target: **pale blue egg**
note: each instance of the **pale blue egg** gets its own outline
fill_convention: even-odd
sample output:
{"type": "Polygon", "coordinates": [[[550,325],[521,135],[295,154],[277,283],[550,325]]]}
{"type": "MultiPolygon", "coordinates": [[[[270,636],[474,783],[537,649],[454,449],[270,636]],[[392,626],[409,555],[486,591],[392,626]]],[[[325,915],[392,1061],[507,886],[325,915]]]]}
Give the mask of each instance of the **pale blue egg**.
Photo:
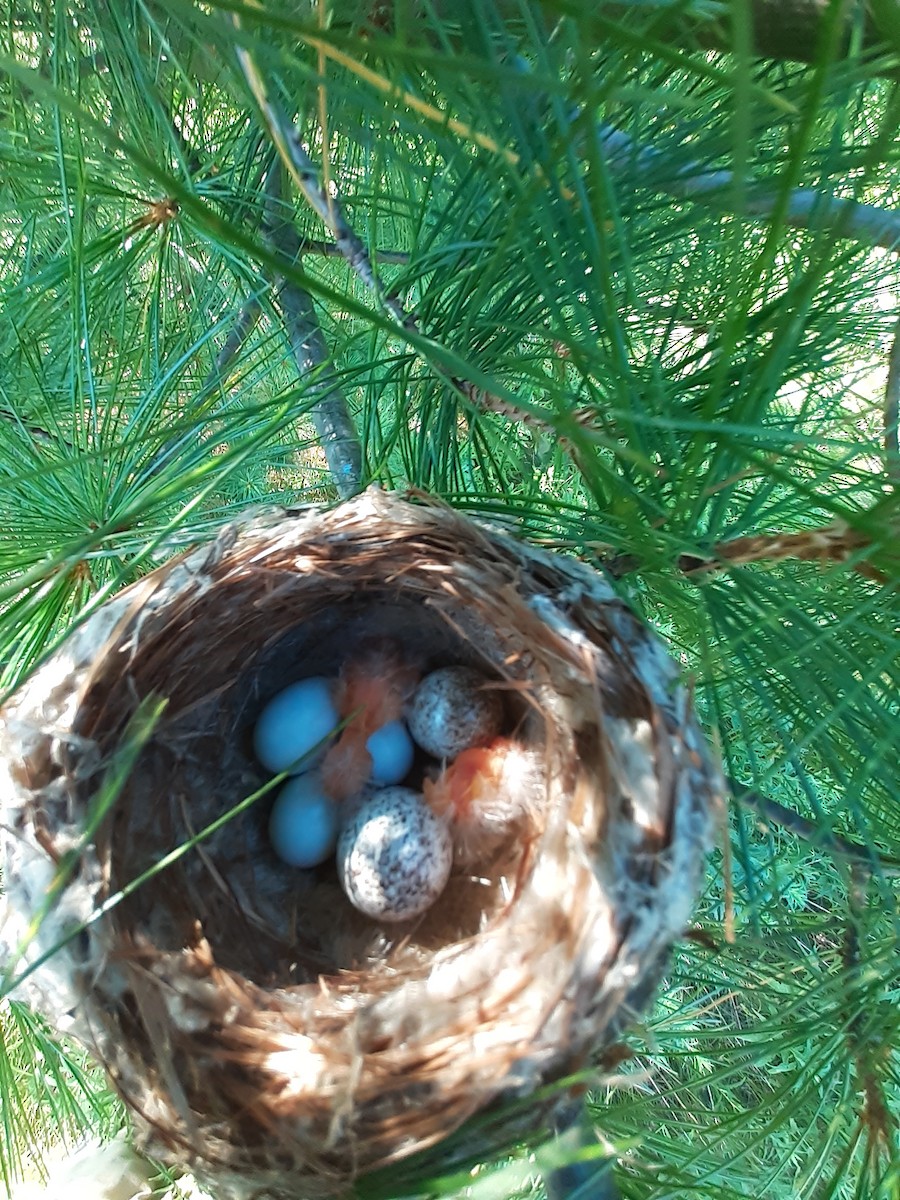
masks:
{"type": "Polygon", "coordinates": [[[320,864],[334,853],[339,830],[339,806],[324,793],[318,776],[315,772],[291,778],[279,793],[270,817],[269,832],[272,846],[279,858],[289,865],[300,868],[309,868],[320,864]]]}
{"type": "Polygon", "coordinates": [[[372,759],[371,781],[381,786],[400,783],[408,773],[412,765],[414,756],[414,745],[402,721],[396,720],[386,724],[372,734],[366,742],[366,747],[372,759]]]}
{"type": "Polygon", "coordinates": [[[274,697],[262,712],[254,731],[254,749],[260,763],[275,774],[292,768],[297,774],[306,771],[317,765],[324,753],[325,745],[312,757],[303,758],[330,736],[339,723],[339,716],[333,704],[329,680],[319,677],[311,677],[292,684],[274,697]]]}

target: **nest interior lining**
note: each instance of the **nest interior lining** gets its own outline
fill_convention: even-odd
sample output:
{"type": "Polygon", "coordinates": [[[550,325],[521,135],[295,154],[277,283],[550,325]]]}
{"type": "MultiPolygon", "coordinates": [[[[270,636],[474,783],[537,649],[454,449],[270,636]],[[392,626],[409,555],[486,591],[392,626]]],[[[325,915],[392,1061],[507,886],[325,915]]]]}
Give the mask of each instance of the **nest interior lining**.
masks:
{"type": "MultiPolygon", "coordinates": [[[[327,603],[328,579],[323,586],[281,593],[275,605],[259,604],[256,619],[240,626],[243,668],[233,677],[233,649],[228,645],[220,663],[218,626],[201,612],[189,621],[194,634],[185,664],[167,662],[167,673],[191,681],[188,696],[171,693],[168,711],[118,803],[111,832],[112,885],[122,887],[152,864],[153,857],[170,851],[265,784],[268,777],[252,757],[252,730],[261,710],[272,697],[297,678],[318,675],[331,676],[373,638],[388,638],[425,671],[458,662],[493,670],[488,658],[456,632],[460,614],[423,604],[383,597],[376,588],[362,597],[327,603]],[[313,616],[307,616],[304,598],[314,590],[313,616]],[[204,674],[208,695],[202,696],[197,673],[204,674]],[[292,622],[282,632],[277,620],[292,622]]],[[[141,888],[122,910],[121,921],[161,950],[175,951],[194,941],[200,928],[218,963],[265,987],[312,983],[321,975],[360,969],[397,971],[422,964],[435,948],[477,934],[510,900],[525,848],[517,846],[476,873],[456,871],[442,903],[399,931],[379,927],[355,911],[339,887],[333,862],[305,872],[281,864],[269,846],[266,825],[277,788],[201,844],[201,848],[141,888]]],[[[527,703],[509,676],[513,663],[504,663],[508,730],[532,747],[544,743],[544,722],[538,707],[527,703]]],[[[128,669],[128,686],[141,696],[166,686],[144,669],[140,647],[128,669]]],[[[412,780],[422,775],[426,757],[419,754],[412,780]]]]}

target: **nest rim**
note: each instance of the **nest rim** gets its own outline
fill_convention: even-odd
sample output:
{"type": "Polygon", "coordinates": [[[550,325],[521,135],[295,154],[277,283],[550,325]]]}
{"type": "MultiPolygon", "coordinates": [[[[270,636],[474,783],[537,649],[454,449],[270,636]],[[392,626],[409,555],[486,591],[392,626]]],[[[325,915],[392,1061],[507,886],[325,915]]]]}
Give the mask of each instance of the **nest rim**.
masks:
{"type": "MultiPolygon", "coordinates": [[[[265,510],[223,530],[215,542],[165,565],[91,618],[66,644],[67,671],[58,655],[7,705],[0,723],[0,746],[22,750],[10,814],[39,860],[35,816],[55,793],[67,815],[88,793],[105,753],[93,730],[115,711],[112,741],[125,720],[122,687],[93,704],[104,669],[114,658],[134,689],[136,660],[171,624],[171,605],[188,604],[190,631],[204,607],[265,574],[256,616],[241,626],[266,632],[282,587],[297,612],[297,579],[316,574],[316,603],[327,627],[335,594],[371,613],[374,587],[360,588],[360,571],[347,573],[348,551],[371,570],[380,563],[382,598],[405,591],[398,620],[417,610],[454,628],[454,649],[478,642],[477,659],[518,688],[510,646],[534,675],[537,660],[558,689],[538,705],[546,733],[541,750],[552,763],[545,827],[519,865],[512,901],[465,937],[419,953],[401,972],[386,954],[384,977],[345,965],[301,982],[269,981],[221,964],[203,926],[163,949],[128,930],[91,925],[89,943],[70,953],[67,995],[76,997],[75,1024],[138,1113],[151,1149],[178,1153],[225,1182],[225,1195],[280,1194],[288,1159],[294,1189],[300,1177],[311,1195],[337,1195],[358,1176],[427,1149],[488,1105],[493,1109],[583,1065],[618,1030],[637,997],[658,978],[669,945],[686,920],[702,864],[720,779],[690,712],[689,695],[660,646],[595,572],[516,541],[433,502],[369,492],[332,510],[265,510]],[[198,1061],[206,1064],[205,1086],[239,1061],[246,1074],[230,1092],[231,1112],[256,1104],[253,1129],[219,1111],[197,1115],[198,1061]],[[515,608],[516,629],[482,654],[470,603],[474,587],[494,634],[515,608]],[[123,1031],[169,1021],[147,1055],[122,1049],[123,1031]],[[418,569],[400,557],[412,546],[420,557],[418,569]],[[103,1008],[118,1005],[120,1023],[110,1025],[103,1008]],[[279,1143],[277,1156],[263,1147],[263,1135],[279,1143]],[[586,772],[587,754],[604,751],[586,772]],[[654,760],[655,795],[646,766],[654,760]]],[[[67,920],[109,889],[115,832],[99,836],[67,901],[67,920]]],[[[284,658],[283,630],[257,645],[257,669],[276,693],[271,663],[284,658]]],[[[179,713],[197,712],[204,704],[184,668],[179,713]]],[[[256,680],[241,714],[245,737],[265,692],[256,680]]],[[[62,1016],[43,988],[37,1001],[62,1016]]],[[[325,655],[329,639],[307,628],[325,655]]],[[[529,721],[529,696],[516,719],[529,721]]],[[[205,687],[217,695],[220,672],[205,687]]],[[[70,826],[58,818],[59,842],[70,826]]]]}

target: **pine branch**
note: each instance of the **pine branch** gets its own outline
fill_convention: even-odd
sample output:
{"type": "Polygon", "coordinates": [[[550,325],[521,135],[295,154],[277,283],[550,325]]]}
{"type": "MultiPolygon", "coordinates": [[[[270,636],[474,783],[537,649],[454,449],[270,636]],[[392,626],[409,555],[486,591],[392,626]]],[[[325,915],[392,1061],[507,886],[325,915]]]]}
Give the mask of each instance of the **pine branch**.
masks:
{"type": "MultiPolygon", "coordinates": [[[[292,122],[270,96],[266,83],[248,51],[238,47],[238,56],[247,81],[259,105],[274,145],[298,188],[332,235],[339,251],[369,291],[374,294],[379,305],[402,329],[420,336],[422,332],[415,316],[404,309],[398,298],[388,293],[381,283],[368,250],[346,219],[338,199],[326,194],[319,182],[318,173],[292,122]]],[[[500,412],[546,430],[555,436],[557,432],[555,424],[542,416],[534,406],[518,406],[497,397],[463,378],[451,375],[431,362],[432,369],[476,409],[500,412]]]]}
{"type": "MultiPolygon", "coordinates": [[[[287,278],[279,276],[272,281],[298,372],[303,379],[315,372],[312,388],[318,396],[310,413],[338,493],[344,499],[359,490],[362,477],[362,452],[358,434],[343,393],[335,382],[330,355],[310,295],[287,278]]],[[[294,262],[302,250],[302,242],[291,221],[274,216],[283,181],[279,162],[270,169],[266,187],[267,196],[265,222],[268,242],[288,262],[294,262]]]]}
{"type": "MultiPolygon", "coordinates": [[[[679,555],[674,565],[688,577],[702,576],[734,566],[756,563],[775,563],[789,559],[820,562],[845,562],[860,550],[870,546],[873,538],[839,518],[828,525],[795,533],[770,532],[724,540],[716,544],[710,554],[705,556],[689,553],[679,555]]],[[[633,555],[615,555],[604,561],[604,566],[616,579],[640,569],[642,561],[633,555]]],[[[853,567],[858,573],[879,583],[888,582],[885,575],[865,561],[855,561],[853,567]]]]}
{"type": "Polygon", "coordinates": [[[854,842],[840,835],[823,830],[820,825],[800,815],[793,810],[733,778],[729,777],[727,783],[735,799],[742,804],[753,809],[764,822],[772,822],[781,826],[796,836],[820,849],[847,859],[857,867],[870,872],[876,864],[885,874],[900,875],[900,860],[884,856],[876,856],[874,852],[862,844],[854,842]]]}
{"type": "Polygon", "coordinates": [[[237,357],[250,334],[255,327],[261,312],[261,305],[258,297],[253,296],[243,306],[235,320],[233,326],[217,356],[214,364],[202,386],[202,394],[210,393],[217,384],[222,383],[231,364],[237,357]]]}
{"type": "MultiPolygon", "coordinates": [[[[678,198],[702,204],[749,219],[772,216],[783,202],[776,184],[760,184],[737,179],[733,170],[708,170],[702,163],[672,164],[664,151],[637,142],[624,132],[604,123],[599,130],[601,144],[606,153],[608,166],[615,174],[624,175],[633,172],[645,176],[647,185],[678,198]],[[736,181],[741,183],[740,194],[734,188],[736,181]]],[[[783,219],[791,228],[827,231],[837,238],[853,240],[863,245],[895,251],[900,247],[900,213],[886,211],[875,206],[802,187],[791,189],[783,219]]]]}
{"type": "MultiPolygon", "coordinates": [[[[334,237],[336,247],[383,308],[402,328],[417,334],[421,332],[415,316],[406,312],[398,299],[385,291],[366,247],[345,218],[340,202],[322,189],[315,166],[292,123],[271,96],[265,81],[248,50],[238,49],[241,66],[263,114],[271,136],[296,185],[334,237]]],[[[900,247],[900,214],[887,213],[878,208],[799,187],[791,192],[785,217],[786,224],[800,228],[829,228],[833,235],[891,249],[900,247]]],[[[737,539],[734,544],[718,546],[709,562],[683,556],[678,565],[686,573],[717,568],[726,562],[757,561],[762,558],[847,558],[860,544],[850,530],[828,528],[817,535],[761,535],[769,540],[737,539]]],[[[780,203],[776,188],[743,195],[738,209],[727,195],[736,177],[728,170],[711,171],[694,162],[666,173],[662,187],[671,194],[735,211],[744,216],[770,216],[780,203]]],[[[557,424],[534,408],[500,398],[462,378],[441,373],[452,387],[478,411],[491,411],[558,436],[557,424]]],[[[655,173],[668,156],[653,147],[641,147],[627,135],[606,125],[600,127],[601,141],[608,154],[611,168],[622,172],[636,163],[642,171],[655,173]]],[[[855,567],[860,573],[882,581],[882,575],[863,562],[855,567]]],[[[612,566],[621,573],[634,568],[627,557],[612,566]]],[[[514,163],[521,159],[510,151],[514,163]]]]}
{"type": "MultiPolygon", "coordinates": [[[[659,176],[652,181],[659,191],[750,219],[771,217],[783,204],[777,183],[755,183],[740,179],[740,196],[734,194],[735,173],[726,169],[711,170],[699,162],[671,164],[665,152],[650,146],[644,146],[610,124],[598,126],[599,139],[608,156],[608,164],[614,173],[625,174],[636,169],[643,174],[659,176]]],[[[828,230],[836,237],[894,251],[900,247],[900,215],[863,203],[802,187],[791,189],[783,219],[788,226],[800,229],[828,230]]],[[[398,89],[362,63],[323,40],[308,35],[306,42],[383,92],[403,101],[417,114],[454,131],[514,168],[523,164],[519,154],[405,90],[398,89]]],[[[286,144],[293,132],[281,120],[278,124],[282,144],[286,144]]],[[[266,92],[257,72],[258,83],[253,92],[264,97],[266,92]]],[[[572,200],[572,192],[563,187],[560,194],[572,200]]],[[[244,70],[257,71],[247,55],[250,66],[244,70]]],[[[323,198],[317,202],[320,207],[329,202],[323,198]]],[[[543,172],[537,167],[536,174],[543,179],[543,172]]]]}

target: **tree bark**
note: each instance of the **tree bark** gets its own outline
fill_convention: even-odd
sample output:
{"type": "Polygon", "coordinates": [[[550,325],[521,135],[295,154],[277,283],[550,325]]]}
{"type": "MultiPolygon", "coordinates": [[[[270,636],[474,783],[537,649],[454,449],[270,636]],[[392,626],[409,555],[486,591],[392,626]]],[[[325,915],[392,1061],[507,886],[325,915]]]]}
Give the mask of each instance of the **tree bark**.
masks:
{"type": "MultiPolygon", "coordinates": [[[[592,6],[598,17],[605,21],[639,17],[655,39],[687,49],[711,49],[729,53],[734,47],[734,21],[739,9],[749,3],[753,51],[760,57],[810,63],[817,61],[821,39],[830,27],[833,0],[732,0],[718,12],[691,11],[690,5],[650,0],[641,4],[613,3],[592,6]]],[[[437,19],[444,27],[444,34],[471,51],[484,38],[483,21],[476,18],[480,0],[433,0],[427,9],[432,15],[426,24],[422,0],[363,0],[362,23],[383,33],[432,28],[437,19]]],[[[859,26],[861,48],[868,51],[885,44],[885,32],[879,29],[873,5],[863,0],[836,0],[842,5],[831,56],[844,59],[850,53],[855,29],[859,26]]],[[[496,5],[498,16],[513,27],[522,14],[518,0],[499,0],[496,5]]],[[[580,0],[544,4],[548,24],[561,13],[575,12],[580,0]]],[[[584,5],[580,18],[591,24],[584,5]]],[[[602,35],[598,22],[598,42],[602,35]]]]}
{"type": "MultiPolygon", "coordinates": [[[[749,0],[753,51],[761,57],[810,63],[815,62],[820,51],[820,43],[832,18],[829,11],[833,6],[831,0],[749,0]]],[[[660,37],[671,37],[681,45],[693,35],[700,47],[727,52],[734,48],[732,11],[723,17],[713,17],[670,10],[667,17],[666,6],[660,5],[659,23],[655,28],[660,37]]],[[[854,31],[859,23],[862,49],[871,49],[883,41],[869,4],[850,0],[844,0],[838,21],[835,54],[840,59],[850,53],[854,31]]],[[[627,11],[627,5],[608,5],[603,10],[608,15],[627,11]]],[[[744,0],[733,0],[729,9],[734,10],[744,0]]]]}

